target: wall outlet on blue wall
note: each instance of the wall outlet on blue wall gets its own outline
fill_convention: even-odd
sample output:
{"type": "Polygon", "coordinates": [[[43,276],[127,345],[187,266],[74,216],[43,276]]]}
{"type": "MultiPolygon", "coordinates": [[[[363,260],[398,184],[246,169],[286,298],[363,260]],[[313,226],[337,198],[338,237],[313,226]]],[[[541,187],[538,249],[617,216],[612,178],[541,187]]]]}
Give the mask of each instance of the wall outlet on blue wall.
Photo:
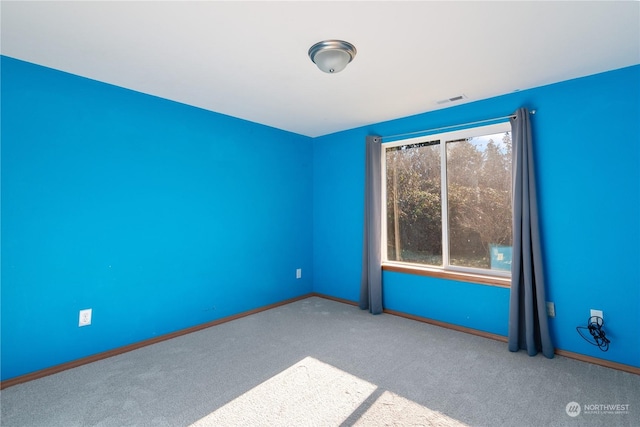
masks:
{"type": "Polygon", "coordinates": [[[92,311],[92,309],[83,309],[85,310],[80,310],[79,315],[79,327],[91,325],[92,311]]]}
{"type": "Polygon", "coordinates": [[[555,304],[552,302],[546,302],[546,307],[547,315],[550,317],[555,317],[555,304]]]}
{"type": "Polygon", "coordinates": [[[302,276],[302,269],[300,268],[299,267],[296,271],[296,279],[300,279],[302,276]]]}

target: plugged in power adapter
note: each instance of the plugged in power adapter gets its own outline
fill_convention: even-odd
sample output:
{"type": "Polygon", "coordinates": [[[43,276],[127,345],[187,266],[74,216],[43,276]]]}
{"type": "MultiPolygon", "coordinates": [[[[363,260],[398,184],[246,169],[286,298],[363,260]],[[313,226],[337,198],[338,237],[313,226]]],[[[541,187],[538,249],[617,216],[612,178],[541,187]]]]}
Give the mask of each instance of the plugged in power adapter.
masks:
{"type": "Polygon", "coordinates": [[[600,348],[600,350],[605,352],[608,350],[610,341],[607,337],[603,329],[604,321],[602,317],[596,316],[591,316],[588,320],[587,327],[581,326],[576,327],[576,330],[585,341],[600,348]],[[585,335],[588,330],[591,338],[589,338],[585,335]]]}

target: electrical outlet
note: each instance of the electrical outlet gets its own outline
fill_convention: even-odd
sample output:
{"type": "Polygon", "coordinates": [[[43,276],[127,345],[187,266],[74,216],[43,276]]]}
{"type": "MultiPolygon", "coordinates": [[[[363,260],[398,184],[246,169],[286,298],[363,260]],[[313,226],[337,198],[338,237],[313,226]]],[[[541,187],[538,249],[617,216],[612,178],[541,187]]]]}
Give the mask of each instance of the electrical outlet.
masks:
{"type": "Polygon", "coordinates": [[[555,317],[555,304],[552,302],[546,302],[546,309],[548,317],[555,317]]]}
{"type": "Polygon", "coordinates": [[[92,311],[92,309],[83,309],[85,310],[80,310],[79,315],[79,327],[91,325],[92,311]]]}
{"type": "Polygon", "coordinates": [[[300,279],[302,276],[302,270],[303,269],[299,268],[297,269],[296,270],[296,279],[300,279]]]}
{"type": "Polygon", "coordinates": [[[590,312],[590,316],[593,317],[599,317],[603,319],[604,321],[603,312],[602,310],[591,309],[590,312]]]}

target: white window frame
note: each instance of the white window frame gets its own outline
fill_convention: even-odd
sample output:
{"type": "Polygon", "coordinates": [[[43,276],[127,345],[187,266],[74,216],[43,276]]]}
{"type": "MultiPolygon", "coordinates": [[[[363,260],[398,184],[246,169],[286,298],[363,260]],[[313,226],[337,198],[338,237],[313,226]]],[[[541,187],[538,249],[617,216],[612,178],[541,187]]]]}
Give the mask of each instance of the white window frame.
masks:
{"type": "Polygon", "coordinates": [[[405,267],[409,266],[417,269],[446,271],[507,278],[511,277],[511,271],[505,271],[450,265],[448,202],[447,189],[448,185],[447,176],[447,153],[446,142],[467,138],[509,132],[513,132],[510,122],[506,121],[498,123],[417,137],[413,138],[398,140],[382,144],[383,152],[381,158],[382,185],[381,234],[382,238],[381,253],[383,265],[405,267]],[[391,260],[388,259],[387,247],[388,243],[387,226],[387,185],[386,150],[394,147],[428,142],[439,140],[441,159],[441,201],[443,264],[439,266],[391,260]]]}

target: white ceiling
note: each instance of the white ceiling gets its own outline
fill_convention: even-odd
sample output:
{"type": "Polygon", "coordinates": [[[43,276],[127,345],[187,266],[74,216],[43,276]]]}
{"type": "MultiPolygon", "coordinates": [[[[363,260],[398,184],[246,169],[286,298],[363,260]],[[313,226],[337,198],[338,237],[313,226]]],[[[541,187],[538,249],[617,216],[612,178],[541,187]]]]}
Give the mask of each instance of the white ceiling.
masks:
{"type": "Polygon", "coordinates": [[[62,2],[1,1],[1,54],[135,90],[312,137],[454,105],[437,105],[437,101],[465,93],[468,102],[640,63],[640,1],[552,2],[367,1],[345,2],[144,1],[140,2],[92,1],[62,2]],[[353,62],[340,74],[324,74],[307,57],[309,47],[320,40],[338,38],[354,43],[358,52],[353,62]]]}

